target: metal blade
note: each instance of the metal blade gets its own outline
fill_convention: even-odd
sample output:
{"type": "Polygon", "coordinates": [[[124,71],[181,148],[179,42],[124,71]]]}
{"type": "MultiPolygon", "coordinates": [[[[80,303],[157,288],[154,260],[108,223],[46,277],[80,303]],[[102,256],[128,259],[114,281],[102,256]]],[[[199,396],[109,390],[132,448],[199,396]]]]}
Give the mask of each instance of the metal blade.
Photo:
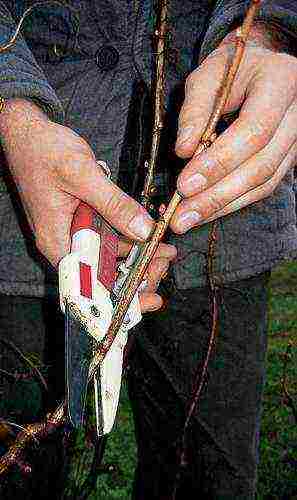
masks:
{"type": "Polygon", "coordinates": [[[85,411],[88,382],[89,365],[93,354],[95,341],[87,334],[81,324],[71,316],[68,305],[65,306],[65,325],[66,347],[66,357],[65,361],[66,369],[66,387],[67,393],[68,415],[71,422],[74,427],[78,427],[83,424],[85,411]]]}
{"type": "Polygon", "coordinates": [[[101,438],[104,434],[104,426],[102,401],[101,388],[100,365],[96,373],[93,378],[94,392],[95,407],[96,419],[96,428],[97,436],[101,438]]]}

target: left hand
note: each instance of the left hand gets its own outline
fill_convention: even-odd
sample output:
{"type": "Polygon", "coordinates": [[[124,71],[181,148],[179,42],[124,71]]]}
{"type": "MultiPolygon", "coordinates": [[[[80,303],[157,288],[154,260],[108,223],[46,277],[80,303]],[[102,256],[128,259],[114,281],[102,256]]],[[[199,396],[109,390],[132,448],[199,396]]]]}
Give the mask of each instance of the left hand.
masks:
{"type": "Polygon", "coordinates": [[[227,65],[230,59],[230,41],[234,44],[234,34],[229,34],[217,49],[209,55],[196,71],[191,74],[186,82],[185,99],[179,118],[179,132],[176,147],[177,156],[191,159],[178,178],[178,189],[185,197],[177,209],[171,223],[171,228],[177,233],[183,233],[193,227],[228,214],[271,195],[289,169],[296,165],[297,156],[297,58],[280,52],[277,42],[273,44],[262,26],[254,31],[255,37],[247,43],[242,62],[232,87],[230,96],[223,113],[229,113],[241,109],[238,117],[207,151],[195,157],[195,153],[200,139],[214,106],[214,102],[227,65]]]}
{"type": "MultiPolygon", "coordinates": [[[[177,255],[177,251],[174,245],[160,243],[152,261],[148,268],[145,278],[147,285],[143,291],[139,295],[140,308],[142,313],[155,311],[161,308],[163,304],[163,298],[157,293],[157,289],[162,278],[166,275],[171,261],[175,259],[177,255]]],[[[126,256],[132,245],[126,241],[120,239],[119,246],[119,253],[121,257],[126,256]]]]}

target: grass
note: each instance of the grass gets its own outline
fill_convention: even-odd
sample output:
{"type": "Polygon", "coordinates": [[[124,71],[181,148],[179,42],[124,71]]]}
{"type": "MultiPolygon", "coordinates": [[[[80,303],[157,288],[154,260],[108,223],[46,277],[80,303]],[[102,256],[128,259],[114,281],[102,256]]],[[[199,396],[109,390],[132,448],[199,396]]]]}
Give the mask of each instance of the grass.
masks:
{"type": "Polygon", "coordinates": [[[297,408],[297,278],[297,262],[283,265],[274,271],[271,282],[269,342],[267,360],[267,379],[264,400],[261,441],[261,460],[259,470],[258,499],[289,500],[297,499],[297,423],[293,415],[293,411],[286,403],[286,399],[283,393],[281,381],[284,369],[284,363],[288,362],[286,372],[288,389],[295,402],[295,408],[297,408]],[[285,359],[288,343],[292,342],[292,346],[289,359],[285,359]]]}
{"type": "MultiPolygon", "coordinates": [[[[287,350],[288,343],[292,342],[286,371],[287,387],[297,406],[297,342],[296,338],[297,326],[297,263],[284,264],[274,271],[272,276],[269,313],[270,317],[269,340],[267,360],[267,379],[265,392],[261,436],[261,460],[259,468],[258,493],[257,500],[297,500],[297,423],[283,393],[281,382],[284,370],[285,354],[287,350]]],[[[131,496],[133,473],[135,465],[136,447],[134,437],[132,416],[126,389],[124,384],[122,392],[120,409],[116,426],[109,438],[104,458],[108,472],[99,476],[96,491],[88,500],[128,500],[131,496]]],[[[81,479],[83,475],[74,469],[72,474],[81,479]]],[[[84,453],[82,445],[80,453],[84,453]]]]}

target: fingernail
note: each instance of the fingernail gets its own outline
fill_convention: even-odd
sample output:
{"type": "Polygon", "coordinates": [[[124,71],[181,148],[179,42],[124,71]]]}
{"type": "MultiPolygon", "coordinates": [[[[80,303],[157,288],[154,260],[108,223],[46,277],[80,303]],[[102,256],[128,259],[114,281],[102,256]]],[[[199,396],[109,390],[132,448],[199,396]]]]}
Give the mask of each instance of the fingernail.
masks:
{"type": "Polygon", "coordinates": [[[184,213],[179,217],[178,224],[181,230],[184,232],[190,229],[194,226],[198,224],[202,219],[201,215],[198,212],[194,211],[189,211],[184,213]]]}
{"type": "Polygon", "coordinates": [[[177,142],[177,146],[179,146],[186,142],[190,139],[192,135],[194,130],[194,126],[188,126],[178,130],[177,142]]]}
{"type": "Polygon", "coordinates": [[[183,179],[179,182],[178,183],[178,189],[186,196],[188,196],[200,191],[202,191],[207,185],[207,180],[203,175],[199,173],[196,173],[191,176],[187,178],[183,179]]]}
{"type": "Polygon", "coordinates": [[[149,236],[151,232],[152,228],[153,221],[152,220],[149,216],[145,215],[136,215],[130,222],[129,226],[128,227],[129,231],[133,234],[136,239],[146,240],[149,236]]]}

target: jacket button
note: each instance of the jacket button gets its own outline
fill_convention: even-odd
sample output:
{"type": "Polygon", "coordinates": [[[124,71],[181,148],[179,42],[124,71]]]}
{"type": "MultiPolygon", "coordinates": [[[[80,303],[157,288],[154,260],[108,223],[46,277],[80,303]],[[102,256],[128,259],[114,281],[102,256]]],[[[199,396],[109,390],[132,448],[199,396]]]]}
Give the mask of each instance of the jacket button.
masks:
{"type": "Polygon", "coordinates": [[[112,46],[106,45],[107,46],[103,46],[97,51],[96,56],[96,62],[99,69],[107,71],[107,70],[111,70],[115,68],[119,60],[119,54],[117,50],[112,46]]]}

